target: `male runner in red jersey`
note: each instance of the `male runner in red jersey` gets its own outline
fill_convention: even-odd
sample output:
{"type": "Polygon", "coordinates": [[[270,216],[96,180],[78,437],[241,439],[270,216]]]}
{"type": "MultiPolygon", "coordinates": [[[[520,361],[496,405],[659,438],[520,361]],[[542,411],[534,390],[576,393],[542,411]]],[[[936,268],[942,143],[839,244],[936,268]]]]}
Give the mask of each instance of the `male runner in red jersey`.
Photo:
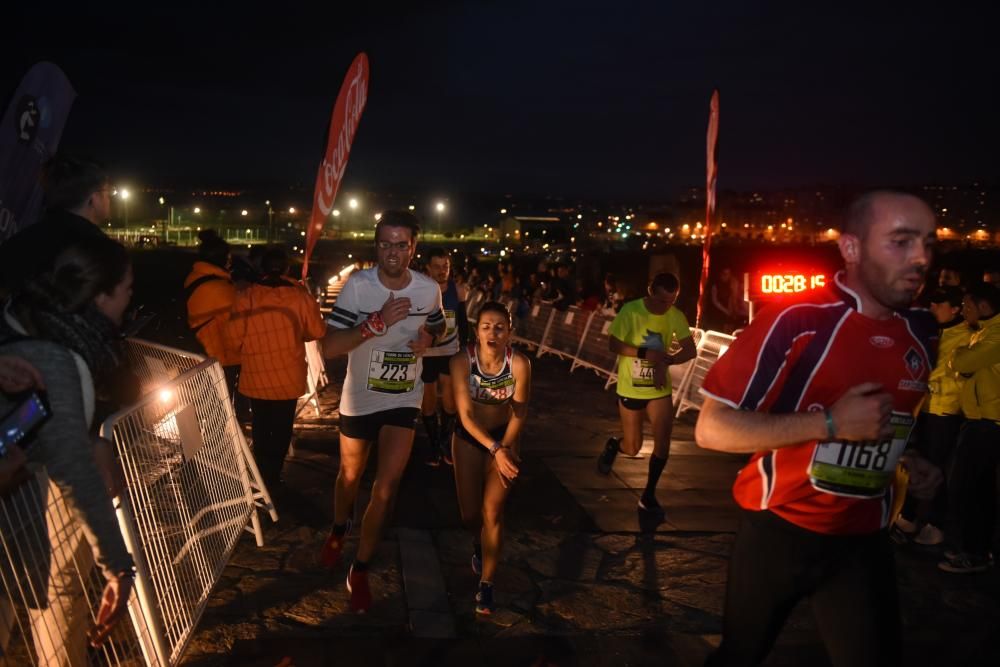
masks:
{"type": "MultiPolygon", "coordinates": [[[[886,531],[893,506],[893,478],[935,362],[937,329],[929,312],[909,307],[923,286],[935,239],[935,218],[929,206],[912,195],[884,191],[865,194],[849,207],[838,243],[845,266],[829,288],[763,311],[710,370],[703,384],[704,403],[694,437],[702,448],[753,454],[734,484],[734,495],[743,512],[730,561],[721,646],[708,660],[709,665],[757,665],[766,657],[790,612],[801,598],[808,596],[824,642],[834,665],[896,665],[900,659],[900,627],[893,555],[886,531]]],[[[925,466],[918,458],[910,465],[925,466]]]]}

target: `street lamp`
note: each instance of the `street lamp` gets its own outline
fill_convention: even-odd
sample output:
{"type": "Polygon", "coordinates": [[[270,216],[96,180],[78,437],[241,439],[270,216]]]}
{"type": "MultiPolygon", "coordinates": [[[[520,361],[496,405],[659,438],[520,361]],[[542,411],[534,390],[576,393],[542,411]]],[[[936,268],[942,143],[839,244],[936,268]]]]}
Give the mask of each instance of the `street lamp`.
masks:
{"type": "Polygon", "coordinates": [[[442,200],[435,203],[435,209],[437,213],[437,230],[440,235],[442,228],[442,215],[445,210],[445,204],[442,200]]]}
{"type": "Polygon", "coordinates": [[[119,196],[122,201],[123,205],[124,217],[124,225],[127,226],[128,224],[128,215],[127,200],[129,199],[130,195],[129,191],[122,187],[119,191],[119,196]]]}

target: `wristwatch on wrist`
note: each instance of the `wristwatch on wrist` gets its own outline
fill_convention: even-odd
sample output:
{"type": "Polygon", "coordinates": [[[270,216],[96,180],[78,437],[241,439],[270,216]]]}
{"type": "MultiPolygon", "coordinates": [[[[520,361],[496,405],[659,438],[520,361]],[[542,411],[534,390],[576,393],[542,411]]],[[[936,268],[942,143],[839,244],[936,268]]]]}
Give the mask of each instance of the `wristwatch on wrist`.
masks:
{"type": "Polygon", "coordinates": [[[495,441],[489,450],[490,455],[495,457],[498,451],[504,447],[500,441],[495,441]]]}

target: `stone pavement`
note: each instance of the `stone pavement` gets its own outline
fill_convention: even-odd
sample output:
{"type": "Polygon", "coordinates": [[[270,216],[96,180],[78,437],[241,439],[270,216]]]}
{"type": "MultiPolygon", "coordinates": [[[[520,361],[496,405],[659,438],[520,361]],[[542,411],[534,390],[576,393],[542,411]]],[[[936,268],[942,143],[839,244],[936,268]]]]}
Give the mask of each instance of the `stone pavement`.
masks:
{"type": "MultiPolygon", "coordinates": [[[[719,639],[726,564],[737,514],[728,489],[743,458],[700,451],[692,442],[693,418],[684,416],[675,426],[672,454],[658,492],[668,514],[662,525],[646,524],[635,509],[647,461],[620,457],[610,477],[596,474],[595,456],[618,422],[614,398],[595,376],[549,357],[535,361],[531,415],[523,447],[523,470],[507,506],[504,556],[496,580],[498,612],[485,620],[473,614],[476,578],[470,570],[471,538],[460,527],[451,468],[424,466],[425,445],[421,431],[396,504],[394,520],[373,564],[374,607],[366,616],[349,613],[344,566],[330,574],[317,567],[316,558],[331,520],[331,485],[337,469],[337,390],[344,367],[331,366],[333,384],[324,392],[319,416],[310,410],[300,421],[293,453],[285,467],[286,489],[276,497],[282,519],[266,529],[266,546],[258,549],[248,534],[240,544],[212,598],[184,657],[188,665],[699,665],[719,639]]],[[[938,551],[907,547],[898,555],[907,665],[1000,664],[1000,655],[991,640],[1000,620],[1000,577],[995,573],[963,577],[938,572],[938,551]]],[[[828,664],[806,603],[797,608],[766,665],[828,664]]],[[[349,561],[357,539],[353,537],[344,560],[349,561]]]]}

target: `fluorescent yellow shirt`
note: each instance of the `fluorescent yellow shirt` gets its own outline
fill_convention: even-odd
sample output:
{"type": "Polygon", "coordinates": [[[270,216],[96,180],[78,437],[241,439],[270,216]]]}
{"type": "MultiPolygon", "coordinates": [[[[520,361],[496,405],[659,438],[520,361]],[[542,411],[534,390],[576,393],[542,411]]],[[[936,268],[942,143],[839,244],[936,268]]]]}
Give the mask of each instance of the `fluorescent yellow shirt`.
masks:
{"type": "MultiPolygon", "coordinates": [[[[609,334],[628,345],[666,351],[675,337],[679,341],[691,337],[689,324],[683,313],[673,305],[662,316],[651,313],[646,309],[643,299],[637,299],[624,305],[611,324],[609,334]]],[[[641,359],[619,355],[618,362],[617,394],[622,397],[641,399],[655,399],[671,395],[671,389],[668,372],[666,387],[655,389],[653,377],[653,365],[641,359]]]]}

